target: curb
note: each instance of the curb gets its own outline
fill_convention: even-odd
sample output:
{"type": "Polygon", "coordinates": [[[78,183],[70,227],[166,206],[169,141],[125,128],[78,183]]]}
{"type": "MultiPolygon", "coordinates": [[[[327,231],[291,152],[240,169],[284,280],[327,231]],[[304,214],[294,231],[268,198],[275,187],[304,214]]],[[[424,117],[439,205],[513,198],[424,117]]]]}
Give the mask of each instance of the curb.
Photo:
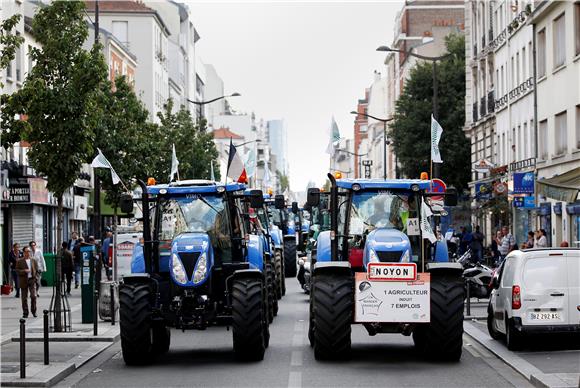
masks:
{"type": "Polygon", "coordinates": [[[464,322],[464,332],[474,340],[503,361],[529,381],[533,385],[539,388],[567,388],[578,387],[578,380],[575,384],[568,382],[574,379],[576,374],[548,374],[544,373],[539,369],[527,361],[510,351],[504,346],[484,333],[480,330],[474,327],[472,323],[468,322],[464,322]],[[574,375],[569,378],[563,379],[559,377],[562,375],[574,375]]]}

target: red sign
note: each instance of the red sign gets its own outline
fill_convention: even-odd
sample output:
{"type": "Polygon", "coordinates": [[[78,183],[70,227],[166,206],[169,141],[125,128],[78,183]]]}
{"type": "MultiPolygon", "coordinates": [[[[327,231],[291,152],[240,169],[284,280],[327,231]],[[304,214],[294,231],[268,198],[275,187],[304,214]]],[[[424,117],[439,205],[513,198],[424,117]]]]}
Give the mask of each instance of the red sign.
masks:
{"type": "MultiPolygon", "coordinates": [[[[445,193],[446,191],[446,185],[441,179],[435,178],[433,178],[430,187],[427,191],[427,192],[432,193],[445,193]]],[[[443,196],[435,196],[431,198],[434,200],[439,201],[443,200],[443,196]]]]}

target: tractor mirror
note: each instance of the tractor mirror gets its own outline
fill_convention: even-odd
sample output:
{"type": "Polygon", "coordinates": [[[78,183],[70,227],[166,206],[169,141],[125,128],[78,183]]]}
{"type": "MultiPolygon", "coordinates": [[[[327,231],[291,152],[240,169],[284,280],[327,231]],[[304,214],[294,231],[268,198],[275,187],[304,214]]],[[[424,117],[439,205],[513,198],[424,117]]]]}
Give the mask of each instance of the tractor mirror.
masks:
{"type": "Polygon", "coordinates": [[[444,202],[445,206],[457,206],[458,200],[457,190],[453,187],[452,186],[448,188],[447,188],[444,199],[444,202]]]}
{"type": "Polygon", "coordinates": [[[129,214],[133,213],[133,199],[131,194],[122,194],[120,198],[119,205],[120,208],[123,213],[129,214]]]}
{"type": "Polygon", "coordinates": [[[309,188],[307,192],[307,204],[312,207],[316,207],[319,205],[320,199],[320,189],[318,188],[309,188]]]}
{"type": "Polygon", "coordinates": [[[303,209],[309,212],[313,211],[312,210],[312,206],[307,203],[305,203],[303,207],[303,209]]]}
{"type": "Polygon", "coordinates": [[[251,190],[250,193],[250,207],[255,208],[253,209],[262,208],[263,206],[264,201],[263,198],[263,194],[261,190],[251,190]]]}
{"type": "Polygon", "coordinates": [[[294,214],[298,214],[299,210],[298,203],[296,202],[292,202],[292,211],[294,214]]]}
{"type": "Polygon", "coordinates": [[[285,200],[283,195],[280,194],[275,196],[275,208],[278,209],[284,209],[285,207],[285,200]]]}

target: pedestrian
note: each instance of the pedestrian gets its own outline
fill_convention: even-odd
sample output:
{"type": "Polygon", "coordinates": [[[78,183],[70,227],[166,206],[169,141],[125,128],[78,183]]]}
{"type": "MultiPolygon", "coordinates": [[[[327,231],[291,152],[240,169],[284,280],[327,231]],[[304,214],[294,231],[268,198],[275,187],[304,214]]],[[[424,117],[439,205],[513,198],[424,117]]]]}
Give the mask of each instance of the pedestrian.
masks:
{"type": "Polygon", "coordinates": [[[500,253],[501,260],[505,259],[505,258],[512,250],[517,249],[515,239],[511,233],[510,234],[509,229],[506,225],[501,228],[502,236],[501,243],[498,248],[500,253]]]}
{"type": "Polygon", "coordinates": [[[524,243],[525,245],[525,249],[530,249],[534,247],[535,241],[535,235],[533,231],[529,231],[528,234],[528,238],[526,242],[524,243]]]}
{"type": "Polygon", "coordinates": [[[9,254],[9,263],[11,278],[11,283],[12,283],[16,293],[15,296],[16,298],[20,297],[19,277],[16,269],[16,265],[19,258],[22,257],[22,252],[20,251],[20,247],[18,243],[14,243],[12,249],[9,254]]]}
{"type": "Polygon", "coordinates": [[[536,238],[534,246],[536,248],[543,248],[547,247],[547,242],[546,231],[543,229],[539,229],[536,233],[536,238]]]}
{"type": "Polygon", "coordinates": [[[30,294],[31,303],[30,308],[33,316],[36,317],[36,300],[37,298],[36,279],[38,268],[37,263],[31,256],[30,247],[26,246],[23,249],[23,256],[19,258],[16,264],[16,268],[19,278],[19,283],[21,294],[21,299],[23,315],[23,318],[27,318],[29,314],[28,303],[28,295],[30,294]]]}
{"type": "Polygon", "coordinates": [[[145,273],[146,271],[145,267],[144,254],[144,239],[142,236],[137,244],[136,242],[132,255],[131,266],[131,273],[145,273]]]}
{"type": "Polygon", "coordinates": [[[497,230],[495,235],[493,239],[492,240],[491,246],[490,248],[492,253],[494,264],[498,265],[501,255],[499,250],[499,246],[501,245],[502,234],[501,230],[497,230]]]}
{"type": "Polygon", "coordinates": [[[112,242],[112,237],[113,235],[111,231],[107,231],[105,239],[103,240],[102,249],[101,247],[102,259],[103,263],[106,273],[108,279],[110,277],[109,270],[110,265],[109,264],[109,249],[112,242]]]}
{"type": "Polygon", "coordinates": [[[568,242],[564,240],[564,241],[561,242],[560,247],[569,247],[569,243],[568,242]]]}
{"type": "Polygon", "coordinates": [[[475,231],[472,235],[472,239],[470,244],[473,254],[473,256],[476,262],[483,262],[483,243],[485,236],[481,233],[479,225],[475,227],[475,231]]]}
{"type": "Polygon", "coordinates": [[[42,251],[39,249],[37,249],[37,245],[35,241],[30,241],[29,245],[32,251],[31,255],[33,259],[37,262],[38,269],[37,276],[37,297],[39,297],[39,289],[41,285],[41,281],[42,275],[46,270],[46,263],[42,251]]]}
{"type": "Polygon", "coordinates": [[[71,237],[68,242],[68,250],[72,252],[74,252],[74,250],[76,246],[79,242],[78,234],[75,230],[73,233],[72,231],[71,237]]]}
{"type": "Polygon", "coordinates": [[[468,231],[466,227],[462,227],[461,230],[462,230],[460,243],[461,253],[461,254],[465,253],[470,246],[472,241],[473,237],[472,233],[468,231]]]}
{"type": "Polygon", "coordinates": [[[68,250],[68,243],[64,241],[61,245],[60,258],[61,256],[61,266],[63,277],[62,281],[66,284],[66,293],[70,296],[72,277],[74,262],[72,251],[68,250]]]}
{"type": "Polygon", "coordinates": [[[77,241],[77,243],[74,248],[73,255],[74,264],[75,280],[75,289],[79,287],[81,270],[82,254],[80,250],[80,249],[84,242],[84,238],[80,237],[77,241]]]}

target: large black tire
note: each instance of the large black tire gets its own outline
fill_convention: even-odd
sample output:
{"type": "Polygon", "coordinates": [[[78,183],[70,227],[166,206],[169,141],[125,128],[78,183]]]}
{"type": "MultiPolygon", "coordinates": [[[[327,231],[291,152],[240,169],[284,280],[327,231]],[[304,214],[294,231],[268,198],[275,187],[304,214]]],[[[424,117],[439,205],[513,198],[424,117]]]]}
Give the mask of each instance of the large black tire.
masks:
{"type": "Polygon", "coordinates": [[[275,287],[276,295],[277,299],[281,299],[283,295],[283,284],[284,280],[282,274],[282,252],[276,248],[274,257],[275,279],[275,287]]]}
{"type": "Polygon", "coordinates": [[[413,334],[415,345],[426,353],[430,358],[446,361],[459,361],[462,353],[463,339],[464,289],[464,283],[461,277],[448,274],[441,274],[433,273],[431,277],[431,296],[430,306],[431,320],[430,324],[418,326],[413,334]]]}
{"type": "Polygon", "coordinates": [[[148,285],[138,284],[125,284],[120,287],[119,293],[120,301],[120,331],[122,352],[124,361],[128,365],[142,365],[151,361],[153,350],[153,338],[151,324],[151,320],[150,289],[148,285]]]}
{"type": "Polygon", "coordinates": [[[262,280],[257,278],[238,278],[233,281],[232,290],[233,345],[236,358],[246,361],[258,361],[263,359],[266,347],[267,314],[264,301],[266,290],[262,280]]]}
{"type": "Polygon", "coordinates": [[[272,323],[275,315],[276,317],[278,310],[278,301],[276,298],[274,288],[274,273],[271,265],[267,263],[266,268],[267,292],[268,309],[268,313],[269,323],[272,323]]]}
{"type": "Polygon", "coordinates": [[[297,273],[296,263],[297,259],[296,250],[296,243],[295,239],[284,239],[284,263],[285,275],[288,279],[288,277],[295,277],[297,273]]]}
{"type": "Polygon", "coordinates": [[[351,351],[351,327],[353,312],[353,280],[351,274],[321,274],[315,276],[313,284],[311,323],[314,352],[316,360],[349,359],[351,351]]]}
{"type": "Polygon", "coordinates": [[[498,340],[501,339],[502,335],[494,326],[493,319],[493,311],[490,306],[489,308],[488,306],[487,324],[487,328],[490,335],[494,340],[498,340]]]}
{"type": "Polygon", "coordinates": [[[159,325],[157,326],[153,326],[152,331],[152,353],[156,355],[165,353],[169,350],[171,334],[170,329],[163,325],[159,325]]]}
{"type": "Polygon", "coordinates": [[[514,325],[512,320],[506,319],[506,343],[508,350],[512,351],[516,351],[521,350],[523,343],[523,337],[521,333],[515,329],[514,325]]]}
{"type": "Polygon", "coordinates": [[[309,303],[309,319],[308,336],[310,347],[314,347],[314,334],[313,336],[314,331],[313,310],[313,293],[310,294],[309,303]]]}

